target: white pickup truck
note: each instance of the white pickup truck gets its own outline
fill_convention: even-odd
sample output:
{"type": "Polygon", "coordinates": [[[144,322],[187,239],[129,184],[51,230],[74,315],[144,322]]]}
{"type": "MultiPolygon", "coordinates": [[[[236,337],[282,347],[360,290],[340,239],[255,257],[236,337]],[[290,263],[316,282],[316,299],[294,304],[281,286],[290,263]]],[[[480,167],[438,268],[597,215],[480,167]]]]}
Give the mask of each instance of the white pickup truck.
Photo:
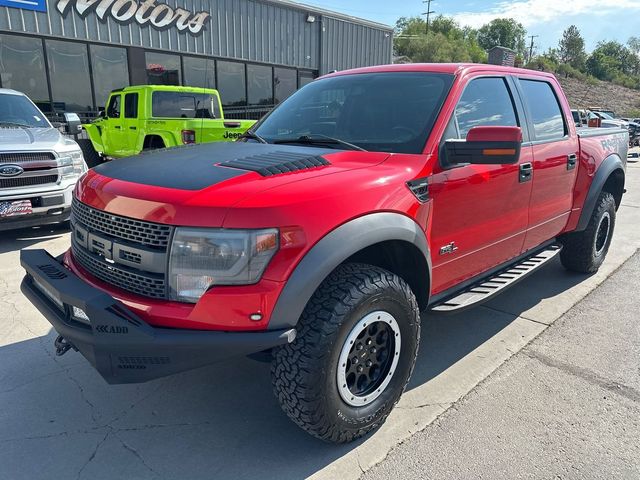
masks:
{"type": "MultiPolygon", "coordinates": [[[[17,91],[0,88],[0,231],[61,222],[69,220],[73,188],[80,177],[87,169],[82,152],[77,143],[52,126],[42,113],[27,96],[17,91]]],[[[68,130],[79,128],[79,120],[72,119],[67,125],[68,130]]]]}

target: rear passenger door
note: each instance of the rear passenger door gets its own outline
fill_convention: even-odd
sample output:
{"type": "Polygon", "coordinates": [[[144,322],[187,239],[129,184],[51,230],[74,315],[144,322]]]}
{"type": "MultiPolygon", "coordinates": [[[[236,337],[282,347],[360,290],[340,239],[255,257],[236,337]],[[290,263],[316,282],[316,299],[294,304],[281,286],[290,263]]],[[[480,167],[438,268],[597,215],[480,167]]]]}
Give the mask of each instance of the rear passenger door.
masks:
{"type": "MultiPolygon", "coordinates": [[[[463,165],[441,170],[433,175],[429,183],[429,192],[433,200],[433,217],[431,229],[433,272],[433,293],[437,294],[503,263],[520,254],[528,223],[528,208],[532,182],[521,176],[521,172],[527,172],[532,160],[530,147],[522,147],[519,164],[505,165],[463,165]]],[[[511,80],[501,77],[482,77],[471,79],[464,88],[441,142],[451,139],[465,139],[470,128],[478,126],[520,126],[527,140],[527,132],[521,104],[517,102],[517,95],[513,90],[511,80]]]]}
{"type": "Polygon", "coordinates": [[[573,189],[576,178],[579,150],[579,143],[565,111],[560,102],[553,85],[548,81],[538,79],[518,78],[516,82],[526,110],[531,134],[531,144],[533,151],[533,186],[529,208],[529,224],[523,251],[529,250],[553,238],[563,230],[567,223],[573,202],[573,189]]]}
{"type": "Polygon", "coordinates": [[[125,142],[123,155],[133,155],[138,153],[141,149],[142,141],[139,142],[139,136],[138,105],[139,94],[136,92],[132,92],[124,94],[124,118],[123,125],[125,142]],[[138,145],[140,142],[140,148],[138,145]]]}

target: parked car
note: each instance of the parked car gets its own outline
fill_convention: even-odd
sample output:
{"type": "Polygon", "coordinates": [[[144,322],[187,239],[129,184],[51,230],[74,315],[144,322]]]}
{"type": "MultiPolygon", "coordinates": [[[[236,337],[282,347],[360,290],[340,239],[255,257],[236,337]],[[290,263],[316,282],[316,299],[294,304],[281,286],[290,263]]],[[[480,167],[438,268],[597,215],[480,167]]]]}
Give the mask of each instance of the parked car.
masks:
{"type": "Polygon", "coordinates": [[[242,141],[164,150],[100,165],[83,177],[74,196],[71,249],[59,260],[42,250],[22,250],[21,263],[27,272],[21,290],[61,334],[55,342],[58,355],[77,348],[109,383],[142,382],[202,366],[231,356],[266,352],[272,356],[271,374],[276,396],[286,414],[310,434],[331,442],[349,442],[382,425],[405,388],[415,365],[420,337],[420,311],[430,315],[458,312],[494,297],[558,256],[568,270],[589,274],[598,270],[607,255],[624,190],[628,138],[626,129],[576,129],[568,103],[556,78],[547,73],[490,65],[408,64],[366,68],[330,74],[302,88],[251,129],[242,141]]]}
{"type": "MultiPolygon", "coordinates": [[[[43,114],[27,96],[14,90],[0,88],[0,231],[61,222],[69,220],[72,191],[79,178],[87,169],[82,153],[77,143],[52,126],[43,114]]],[[[71,128],[80,126],[79,118],[71,121],[71,128]]]]}
{"type": "Polygon", "coordinates": [[[572,109],[571,111],[574,122],[577,128],[587,127],[588,126],[588,122],[587,115],[582,111],[576,109],[572,109]]]}
{"type": "Polygon", "coordinates": [[[628,122],[613,117],[609,114],[605,112],[599,111],[591,111],[590,114],[591,116],[595,116],[601,120],[599,122],[601,127],[606,128],[619,128],[628,129],[628,122]]]}
{"type": "Polygon", "coordinates": [[[177,146],[187,144],[236,140],[249,128],[254,124],[255,120],[225,120],[218,90],[191,87],[169,86],[146,86],[128,87],[111,92],[104,112],[101,117],[89,124],[83,126],[89,138],[79,140],[90,167],[100,164],[103,158],[119,158],[133,155],[145,150],[177,146]]]}

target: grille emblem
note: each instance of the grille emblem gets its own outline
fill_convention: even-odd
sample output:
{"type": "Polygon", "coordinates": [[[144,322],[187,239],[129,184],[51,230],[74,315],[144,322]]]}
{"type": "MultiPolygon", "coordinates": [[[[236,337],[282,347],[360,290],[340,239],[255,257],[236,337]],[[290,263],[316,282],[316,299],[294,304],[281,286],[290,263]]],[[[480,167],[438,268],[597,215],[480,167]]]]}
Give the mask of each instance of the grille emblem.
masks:
{"type": "Polygon", "coordinates": [[[15,177],[23,173],[24,169],[18,165],[14,165],[10,164],[8,165],[4,165],[0,166],[0,176],[5,177],[15,177]]]}

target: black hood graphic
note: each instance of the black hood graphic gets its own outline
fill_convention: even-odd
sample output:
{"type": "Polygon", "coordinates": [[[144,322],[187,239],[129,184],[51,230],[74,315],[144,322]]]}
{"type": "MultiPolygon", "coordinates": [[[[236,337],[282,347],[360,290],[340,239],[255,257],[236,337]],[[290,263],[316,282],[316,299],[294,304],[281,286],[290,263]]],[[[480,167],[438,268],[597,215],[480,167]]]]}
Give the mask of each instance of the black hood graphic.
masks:
{"type": "Polygon", "coordinates": [[[200,190],[252,171],[257,172],[264,176],[288,173],[321,167],[330,163],[320,155],[337,151],[331,149],[238,142],[226,143],[222,142],[177,147],[146,152],[136,156],[109,161],[94,168],[95,172],[106,177],[129,182],[168,188],[186,190],[200,190]]]}

